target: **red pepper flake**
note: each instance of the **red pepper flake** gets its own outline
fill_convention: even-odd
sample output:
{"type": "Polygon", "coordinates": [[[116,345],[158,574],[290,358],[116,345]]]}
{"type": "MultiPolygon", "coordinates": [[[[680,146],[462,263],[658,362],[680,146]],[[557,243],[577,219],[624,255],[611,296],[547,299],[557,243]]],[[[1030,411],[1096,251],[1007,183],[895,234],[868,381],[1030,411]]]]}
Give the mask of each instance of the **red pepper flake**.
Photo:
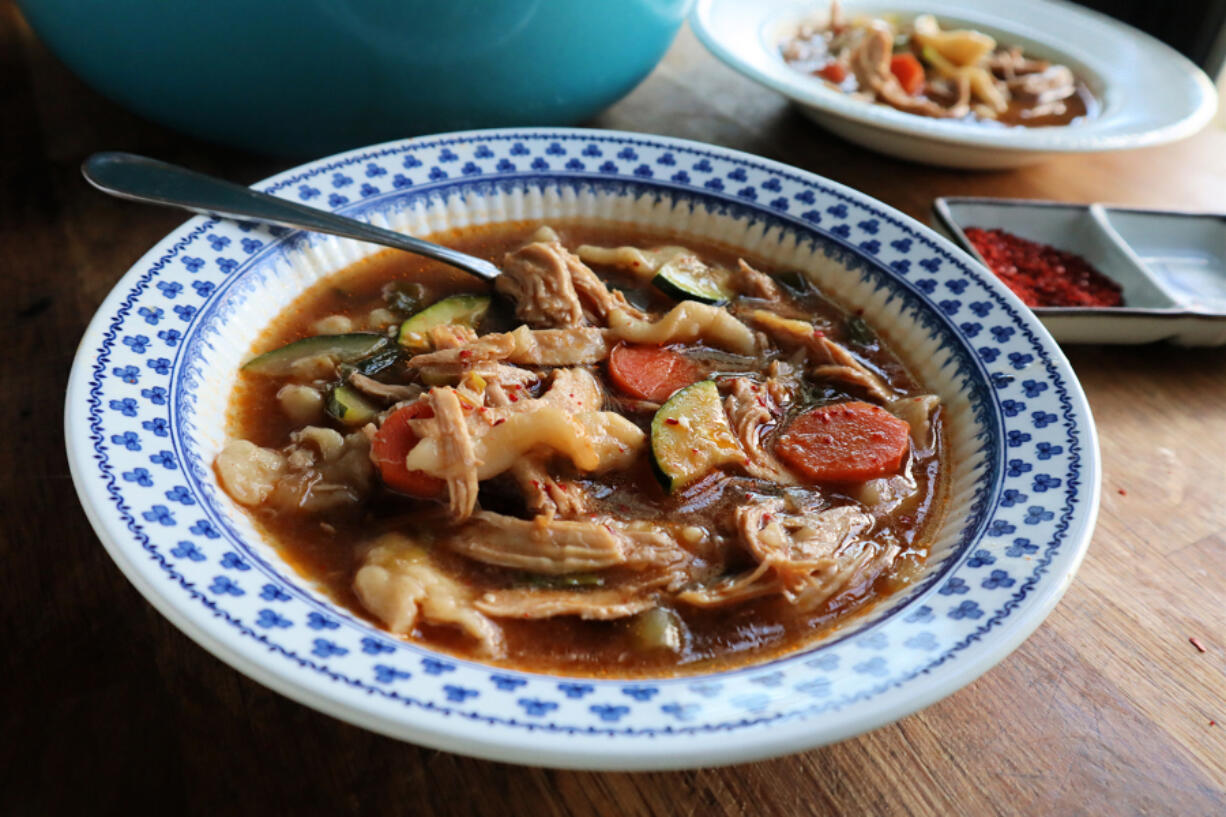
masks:
{"type": "Polygon", "coordinates": [[[812,337],[817,338],[821,338],[825,337],[825,333],[822,329],[814,328],[812,332],[812,337]]]}
{"type": "Polygon", "coordinates": [[[1127,494],[1126,490],[1122,488],[1117,490],[1120,496],[1126,496],[1127,494]]]}
{"type": "Polygon", "coordinates": [[[506,418],[504,417],[505,418],[500,418],[493,422],[492,426],[495,427],[501,424],[506,422],[506,418]]]}
{"type": "Polygon", "coordinates": [[[987,230],[970,226],[964,230],[966,237],[1000,279],[1029,306],[1066,306],[1111,307],[1124,305],[1121,287],[1096,269],[1080,256],[997,229],[987,230]]]}
{"type": "Polygon", "coordinates": [[[768,513],[764,514],[763,513],[762,520],[765,524],[766,523],[770,521],[772,515],[768,513]]]}
{"type": "Polygon", "coordinates": [[[665,419],[665,423],[671,425],[678,425],[680,421],[676,418],[669,417],[665,419]]]}
{"type": "Polygon", "coordinates": [[[531,483],[533,487],[539,490],[540,488],[540,482],[537,480],[532,480],[531,483]]]}
{"type": "Polygon", "coordinates": [[[469,359],[472,355],[472,351],[467,349],[459,350],[459,357],[462,359],[469,359]]]}
{"type": "Polygon", "coordinates": [[[514,402],[518,402],[519,398],[515,395],[514,394],[510,394],[508,395],[507,395],[509,400],[514,403],[514,402]]]}
{"type": "Polygon", "coordinates": [[[690,450],[692,454],[698,454],[699,450],[696,448],[691,448],[690,450]]]}
{"type": "Polygon", "coordinates": [[[1189,642],[1201,653],[1206,653],[1207,651],[1203,644],[1202,644],[1197,637],[1194,636],[1189,638],[1189,642]]]}
{"type": "Polygon", "coordinates": [[[1214,720],[1210,720],[1208,723],[1209,727],[1210,725],[1211,727],[1216,725],[1216,721],[1214,720]]]}

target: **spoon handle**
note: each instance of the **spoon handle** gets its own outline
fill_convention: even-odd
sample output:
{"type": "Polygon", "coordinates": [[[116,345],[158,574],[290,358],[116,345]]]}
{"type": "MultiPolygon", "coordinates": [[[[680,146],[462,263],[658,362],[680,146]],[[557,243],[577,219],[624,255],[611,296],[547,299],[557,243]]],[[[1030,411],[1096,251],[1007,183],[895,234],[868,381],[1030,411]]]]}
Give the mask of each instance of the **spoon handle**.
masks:
{"type": "Polygon", "coordinates": [[[102,191],[121,198],[179,208],[202,214],[252,221],[336,235],[384,245],[435,259],[491,281],[499,276],[500,270],[489,262],[446,247],[346,217],[276,197],[233,183],[160,161],[124,152],[105,152],[92,155],[82,164],[82,173],[89,182],[102,191]]]}

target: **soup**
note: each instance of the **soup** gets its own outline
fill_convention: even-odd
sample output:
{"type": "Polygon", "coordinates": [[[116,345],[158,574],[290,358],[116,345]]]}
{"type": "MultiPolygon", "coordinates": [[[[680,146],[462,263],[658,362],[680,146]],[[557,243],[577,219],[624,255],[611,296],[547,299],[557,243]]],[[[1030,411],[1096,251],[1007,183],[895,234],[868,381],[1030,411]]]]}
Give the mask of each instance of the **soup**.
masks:
{"type": "Polygon", "coordinates": [[[801,648],[906,584],[923,563],[944,492],[942,411],[867,324],[823,298],[803,276],[710,242],[608,222],[485,225],[433,238],[499,264],[504,273],[494,287],[434,262],[389,250],[342,271],[309,289],[262,334],[232,396],[229,441],[214,463],[220,483],[247,510],[291,565],[342,605],[397,635],[453,654],[527,670],[628,677],[725,668],[801,648]]]}
{"type": "Polygon", "coordinates": [[[1067,66],[1026,55],[1021,47],[998,44],[993,37],[977,30],[945,30],[931,14],[920,15],[904,26],[891,15],[846,17],[835,0],[826,19],[802,24],[796,33],[780,45],[781,55],[790,68],[811,76],[844,93],[911,114],[940,119],[953,119],[984,125],[1036,127],[1066,125],[1095,114],[1097,104],[1087,87],[1067,66]]]}

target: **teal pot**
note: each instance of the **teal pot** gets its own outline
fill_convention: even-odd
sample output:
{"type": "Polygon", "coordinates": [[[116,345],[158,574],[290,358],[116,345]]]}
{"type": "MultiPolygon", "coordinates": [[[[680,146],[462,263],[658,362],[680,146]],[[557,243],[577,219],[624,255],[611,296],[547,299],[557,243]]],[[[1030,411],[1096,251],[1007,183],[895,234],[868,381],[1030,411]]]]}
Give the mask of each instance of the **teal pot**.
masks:
{"type": "Polygon", "coordinates": [[[509,125],[565,125],[585,120],[626,94],[648,74],[667,49],[694,0],[211,0],[18,0],[25,17],[42,39],[69,67],[100,92],[138,114],[194,136],[250,150],[281,155],[318,155],[389,139],[432,132],[509,125]]]}

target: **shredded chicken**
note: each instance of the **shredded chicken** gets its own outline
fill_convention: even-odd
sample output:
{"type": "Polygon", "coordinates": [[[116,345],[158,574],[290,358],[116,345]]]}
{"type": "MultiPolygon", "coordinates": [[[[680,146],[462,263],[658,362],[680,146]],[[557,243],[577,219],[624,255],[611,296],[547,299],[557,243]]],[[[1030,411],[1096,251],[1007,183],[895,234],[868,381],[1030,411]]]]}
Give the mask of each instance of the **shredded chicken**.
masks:
{"type": "Polygon", "coordinates": [[[768,564],[783,584],[785,595],[794,593],[808,582],[811,571],[823,568],[845,543],[873,526],[873,517],[852,506],[843,506],[813,513],[795,515],[785,513],[783,499],[763,499],[737,508],[736,517],[741,543],[763,564],[768,564]]]}
{"type": "Polygon", "coordinates": [[[796,484],[797,480],[763,445],[763,438],[782,416],[784,408],[791,399],[790,390],[779,385],[779,381],[773,379],[773,389],[763,382],[747,377],[736,377],[725,380],[722,384],[729,392],[723,403],[732,429],[741,444],[746,456],[745,470],[752,476],[784,485],[796,484]]]}
{"type": "Polygon", "coordinates": [[[587,620],[609,620],[629,617],[656,607],[658,602],[653,596],[644,594],[640,585],[590,590],[563,590],[532,588],[514,589],[486,592],[474,605],[483,613],[497,618],[540,619],[564,616],[575,616],[587,620]]]}
{"type": "Polygon", "coordinates": [[[433,420],[438,434],[431,439],[438,442],[438,458],[443,466],[432,473],[446,480],[448,486],[451,518],[460,523],[471,516],[476,505],[478,492],[478,465],[482,462],[477,457],[462,406],[454,388],[432,388],[427,397],[434,414],[433,420]]]}
{"type": "Polygon", "coordinates": [[[645,313],[629,304],[621,291],[609,289],[586,265],[576,260],[576,264],[572,272],[575,288],[584,306],[584,314],[588,321],[594,324],[603,325],[612,311],[617,310],[641,319],[647,318],[645,313]]]}
{"type": "Polygon", "coordinates": [[[881,377],[872,372],[846,348],[825,336],[825,333],[806,322],[782,317],[766,310],[753,310],[749,314],[751,320],[775,340],[786,346],[798,346],[805,349],[811,362],[816,364],[810,373],[814,378],[836,380],[859,387],[875,400],[886,403],[894,399],[896,394],[881,377]]]}
{"type": "Polygon", "coordinates": [[[863,38],[850,54],[850,66],[861,88],[872,90],[880,100],[897,109],[909,113],[938,118],[964,117],[969,109],[947,109],[926,98],[913,96],[905,91],[897,78],[890,70],[890,61],[893,54],[893,38],[890,31],[883,27],[863,29],[863,38]]]}
{"type": "Polygon", "coordinates": [[[543,328],[572,328],[581,326],[585,323],[602,324],[611,310],[618,309],[642,318],[643,314],[628,304],[622,293],[610,290],[579,258],[564,247],[551,232],[538,235],[538,239],[507,255],[504,260],[503,273],[496,281],[496,289],[513,300],[517,305],[516,316],[532,326],[543,328]]]}
{"type": "Polygon", "coordinates": [[[882,547],[859,537],[873,525],[873,517],[857,508],[846,506],[802,514],[785,514],[783,500],[764,498],[738,508],[736,516],[741,542],[760,562],[756,569],[679,595],[678,599],[702,607],[721,606],[778,593],[802,611],[810,611],[843,591],[865,586],[896,558],[899,549],[895,544],[882,547]]]}
{"type": "Polygon", "coordinates": [[[529,451],[511,467],[510,472],[522,490],[527,508],[537,514],[546,517],[574,518],[590,512],[586,497],[576,484],[557,481],[548,471],[547,464],[552,455],[548,450],[529,451]]]}
{"type": "Polygon", "coordinates": [[[681,552],[673,539],[654,527],[634,526],[611,519],[595,520],[561,520],[542,517],[525,520],[482,511],[475,514],[472,520],[445,540],[445,545],[452,550],[476,561],[537,573],[555,575],[596,571],[623,564],[646,566],[673,562],[680,558],[681,552]]]}
{"type": "Polygon", "coordinates": [[[1022,47],[1015,46],[1010,48],[999,48],[986,58],[985,65],[994,75],[1003,80],[1008,81],[1031,74],[1044,72],[1052,64],[1048,61],[1025,58],[1022,47]]]}
{"type": "Polygon", "coordinates": [[[472,342],[461,347],[417,355],[408,360],[409,367],[450,366],[493,361],[502,361],[523,366],[570,366],[595,364],[607,358],[611,346],[607,330],[590,327],[532,330],[523,325],[510,333],[489,333],[472,342]]]}
{"type": "Polygon", "coordinates": [[[418,384],[396,385],[382,383],[356,371],[348,378],[348,383],[363,394],[396,403],[414,400],[423,393],[423,388],[418,384]]]}
{"type": "Polygon", "coordinates": [[[436,350],[443,349],[459,348],[475,341],[478,336],[477,332],[471,327],[464,324],[440,324],[429,329],[426,334],[432,348],[436,350]]]}
{"type": "Polygon", "coordinates": [[[472,363],[437,364],[422,366],[419,370],[422,379],[427,382],[438,383],[459,382],[468,377],[477,377],[489,386],[496,385],[504,389],[514,389],[523,388],[535,383],[541,379],[541,374],[533,370],[494,361],[483,360],[472,363]]]}
{"type": "Polygon", "coordinates": [[[584,321],[583,310],[576,292],[570,267],[572,258],[578,264],[583,263],[556,242],[535,241],[505,256],[501,274],[494,285],[498,292],[510,298],[516,305],[516,316],[532,326],[561,328],[582,326],[584,321]]]}
{"type": "Polygon", "coordinates": [[[374,542],[354,580],[354,590],[363,606],[382,621],[390,632],[403,635],[411,634],[420,619],[432,624],[457,627],[479,643],[481,653],[487,657],[501,657],[505,651],[503,635],[498,625],[474,608],[472,590],[433,564],[426,549],[401,534],[387,534],[374,542]]]}
{"type": "Polygon", "coordinates": [[[754,268],[742,259],[738,259],[738,266],[733,275],[733,282],[738,292],[749,297],[757,298],[774,301],[781,297],[779,287],[771,277],[754,268]]]}
{"type": "Polygon", "coordinates": [[[583,521],[553,520],[541,517],[531,520],[522,520],[480,511],[472,522],[447,539],[445,545],[454,551],[474,560],[505,567],[552,575],[596,571],[624,563],[626,559],[623,541],[602,526],[583,521]]]}
{"type": "Polygon", "coordinates": [[[826,365],[813,368],[810,373],[812,377],[818,380],[833,380],[859,387],[875,400],[885,402],[894,398],[895,394],[885,383],[882,379],[857,362],[853,365],[826,365]]]}
{"type": "Polygon", "coordinates": [[[935,443],[932,432],[932,424],[933,418],[940,405],[940,398],[935,395],[927,394],[895,399],[886,406],[888,411],[908,423],[913,445],[920,450],[931,450],[935,443]]]}
{"type": "Polygon", "coordinates": [[[1065,65],[1052,65],[1039,72],[1030,73],[1007,80],[1005,84],[1012,96],[1030,105],[1046,105],[1066,99],[1076,92],[1075,80],[1072,71],[1065,65]]]}

